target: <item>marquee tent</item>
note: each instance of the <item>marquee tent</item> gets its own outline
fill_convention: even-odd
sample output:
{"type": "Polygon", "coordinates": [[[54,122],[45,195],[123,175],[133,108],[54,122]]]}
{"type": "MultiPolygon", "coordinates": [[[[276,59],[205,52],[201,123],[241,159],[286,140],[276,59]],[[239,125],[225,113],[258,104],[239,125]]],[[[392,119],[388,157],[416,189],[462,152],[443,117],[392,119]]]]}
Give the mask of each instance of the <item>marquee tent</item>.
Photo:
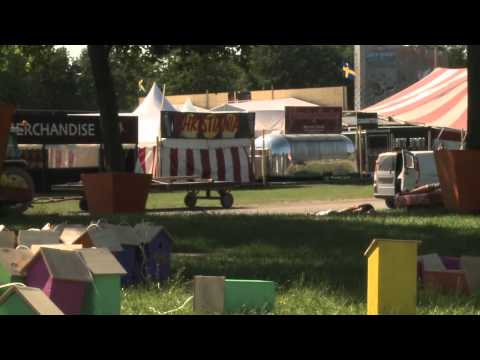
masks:
{"type": "Polygon", "coordinates": [[[188,98],[183,105],[173,105],[177,111],[184,112],[198,113],[196,112],[204,113],[208,113],[211,111],[194,105],[191,100],[192,99],[188,98]]]}
{"type": "Polygon", "coordinates": [[[434,71],[416,83],[396,94],[378,103],[361,111],[378,113],[379,117],[390,117],[395,120],[410,124],[421,125],[440,128],[449,128],[459,130],[466,130],[467,126],[467,100],[468,98],[467,69],[458,69],[436,68],[434,71]]]}
{"type": "Polygon", "coordinates": [[[138,116],[138,145],[151,145],[156,144],[157,137],[160,137],[160,117],[161,111],[177,111],[173,105],[166,99],[156,84],[154,83],[150,91],[143,101],[131,115],[138,116]],[[163,109],[162,106],[162,100],[163,102],[163,109]]]}
{"type": "Polygon", "coordinates": [[[224,111],[230,111],[253,112],[256,114],[255,119],[255,137],[261,136],[263,131],[266,133],[283,133],[285,130],[285,107],[315,107],[319,105],[300,100],[295,98],[286,98],[284,99],[267,100],[257,101],[249,101],[234,103],[228,103],[212,109],[213,112],[224,111]]]}

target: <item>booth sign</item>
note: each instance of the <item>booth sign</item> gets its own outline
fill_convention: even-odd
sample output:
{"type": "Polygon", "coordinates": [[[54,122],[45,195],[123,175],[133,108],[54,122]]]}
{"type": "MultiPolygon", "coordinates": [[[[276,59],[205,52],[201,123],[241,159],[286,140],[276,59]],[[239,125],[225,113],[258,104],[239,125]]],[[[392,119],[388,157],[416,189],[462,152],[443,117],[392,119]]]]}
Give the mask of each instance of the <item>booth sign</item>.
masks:
{"type": "Polygon", "coordinates": [[[205,113],[162,112],[161,122],[162,130],[162,138],[191,139],[246,139],[254,137],[255,123],[255,113],[219,113],[215,114],[205,113]]]}
{"type": "Polygon", "coordinates": [[[316,107],[285,107],[285,134],[324,134],[333,133],[337,134],[342,132],[342,107],[316,107]]]}
{"type": "MultiPolygon", "coordinates": [[[[101,128],[98,116],[69,115],[63,112],[46,112],[36,111],[26,112],[18,111],[14,116],[13,127],[16,131],[18,144],[99,144],[103,142],[101,134],[101,128]]],[[[136,143],[138,130],[137,117],[132,116],[126,117],[119,117],[120,123],[120,135],[122,143],[136,143]]]]}

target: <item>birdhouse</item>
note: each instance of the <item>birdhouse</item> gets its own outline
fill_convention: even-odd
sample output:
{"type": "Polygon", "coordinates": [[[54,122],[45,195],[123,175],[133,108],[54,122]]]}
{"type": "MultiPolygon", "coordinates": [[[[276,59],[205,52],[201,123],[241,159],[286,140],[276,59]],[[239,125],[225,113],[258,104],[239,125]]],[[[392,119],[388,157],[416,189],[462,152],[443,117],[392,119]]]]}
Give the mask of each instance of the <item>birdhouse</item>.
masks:
{"type": "Polygon", "coordinates": [[[142,251],[140,250],[141,242],[139,236],[131,226],[127,225],[118,225],[106,224],[105,228],[112,230],[117,241],[122,246],[122,251],[113,252],[113,254],[127,272],[121,279],[122,283],[122,286],[126,286],[138,283],[142,280],[142,276],[140,266],[142,262],[142,251]]]}
{"type": "Polygon", "coordinates": [[[451,293],[469,295],[469,289],[465,271],[460,268],[460,259],[458,259],[458,263],[454,263],[452,258],[443,258],[436,254],[429,254],[418,257],[421,265],[421,278],[425,289],[446,293],[451,293]],[[452,265],[450,264],[456,265],[447,267],[446,265],[452,265]]]}
{"type": "Polygon", "coordinates": [[[157,226],[144,223],[136,224],[135,230],[139,236],[143,245],[144,253],[146,258],[145,265],[145,271],[150,278],[155,281],[162,281],[167,280],[170,275],[171,269],[171,253],[173,241],[171,236],[165,228],[161,226],[157,226]]]}
{"type": "Polygon", "coordinates": [[[211,276],[195,276],[194,281],[194,311],[197,313],[206,313],[215,314],[269,311],[273,310],[275,303],[276,292],[274,282],[269,281],[251,280],[234,280],[223,277],[211,276]]]}
{"type": "Polygon", "coordinates": [[[93,276],[93,282],[88,285],[82,310],[83,314],[106,315],[120,315],[121,277],[126,274],[125,270],[108,249],[102,248],[79,249],[78,252],[82,257],[93,276]]]}
{"type": "Polygon", "coordinates": [[[372,315],[397,314],[416,314],[417,282],[417,250],[419,241],[392,240],[374,240],[364,254],[368,259],[367,314],[372,315]]]}
{"type": "Polygon", "coordinates": [[[82,248],[82,245],[78,245],[56,244],[51,244],[46,245],[32,245],[30,249],[33,254],[34,254],[42,248],[52,248],[56,249],[73,251],[78,250],[82,248]]]}
{"type": "Polygon", "coordinates": [[[63,315],[62,312],[43,291],[37,288],[21,286],[14,286],[16,285],[10,287],[0,298],[0,315],[63,315]]]}
{"type": "Polygon", "coordinates": [[[76,251],[71,251],[48,248],[40,248],[40,250],[26,263],[22,269],[27,274],[25,280],[26,285],[42,289],[45,293],[65,314],[69,315],[80,314],[87,285],[92,281],[92,277],[81,256],[76,251]]]}
{"type": "Polygon", "coordinates": [[[16,236],[15,232],[6,230],[2,230],[4,231],[0,231],[0,248],[15,248],[16,246],[16,236]]]}
{"type": "Polygon", "coordinates": [[[23,245],[29,247],[34,244],[60,244],[60,238],[59,240],[60,233],[55,231],[49,231],[27,230],[20,230],[18,234],[18,245],[23,245]]]}
{"type": "Polygon", "coordinates": [[[460,259],[460,266],[465,273],[467,284],[468,284],[469,294],[473,295],[477,295],[480,290],[480,257],[462,256],[460,259]]]}
{"type": "Polygon", "coordinates": [[[91,239],[87,230],[87,227],[79,225],[72,225],[70,226],[65,226],[62,230],[59,239],[63,244],[72,245],[80,245],[84,248],[89,248],[93,246],[93,243],[91,239]]]}
{"type": "Polygon", "coordinates": [[[24,275],[21,270],[22,266],[32,258],[33,253],[30,250],[22,249],[0,248],[0,285],[10,283],[23,281],[24,275]]]}

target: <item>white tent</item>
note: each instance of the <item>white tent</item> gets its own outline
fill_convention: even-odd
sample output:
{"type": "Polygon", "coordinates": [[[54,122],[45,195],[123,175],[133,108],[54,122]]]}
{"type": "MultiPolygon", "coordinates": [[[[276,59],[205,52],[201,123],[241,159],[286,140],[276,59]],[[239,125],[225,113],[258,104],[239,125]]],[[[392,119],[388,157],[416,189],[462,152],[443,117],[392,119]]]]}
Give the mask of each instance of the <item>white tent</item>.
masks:
{"type": "Polygon", "coordinates": [[[283,133],[285,130],[285,107],[316,107],[318,105],[294,98],[287,98],[283,99],[254,101],[249,101],[234,103],[228,103],[212,109],[213,112],[224,111],[234,111],[255,112],[255,137],[261,136],[264,130],[266,134],[271,133],[283,133]]]}
{"type": "Polygon", "coordinates": [[[160,137],[160,114],[162,110],[176,112],[177,110],[173,106],[163,95],[158,86],[154,83],[150,91],[138,108],[131,114],[138,117],[138,144],[145,145],[151,145],[156,144],[157,137],[160,137]],[[162,100],[163,102],[163,109],[162,106],[162,100]]]}
{"type": "Polygon", "coordinates": [[[208,113],[211,111],[210,110],[202,108],[202,107],[195,106],[192,102],[190,98],[188,98],[183,105],[172,105],[175,107],[177,111],[183,112],[198,113],[208,113]]]}

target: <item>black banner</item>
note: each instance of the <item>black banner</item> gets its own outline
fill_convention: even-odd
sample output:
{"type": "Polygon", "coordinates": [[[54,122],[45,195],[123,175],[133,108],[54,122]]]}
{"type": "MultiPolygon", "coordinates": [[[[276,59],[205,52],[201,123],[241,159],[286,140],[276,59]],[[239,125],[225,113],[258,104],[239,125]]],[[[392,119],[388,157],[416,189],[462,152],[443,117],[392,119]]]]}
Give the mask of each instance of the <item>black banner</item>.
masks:
{"type": "MultiPolygon", "coordinates": [[[[100,117],[96,116],[75,114],[68,114],[64,112],[34,111],[17,111],[14,115],[12,126],[16,129],[18,144],[100,144],[103,142],[101,133],[100,122],[100,117]]],[[[119,116],[120,124],[120,136],[122,144],[136,144],[138,139],[138,118],[134,116],[119,116]]]]}
{"type": "Polygon", "coordinates": [[[342,129],[342,107],[285,107],[285,134],[318,134],[341,133],[342,129]]]}
{"type": "Polygon", "coordinates": [[[255,124],[255,113],[192,113],[170,112],[162,112],[161,122],[162,136],[164,138],[195,139],[231,139],[254,138],[255,124]]]}

